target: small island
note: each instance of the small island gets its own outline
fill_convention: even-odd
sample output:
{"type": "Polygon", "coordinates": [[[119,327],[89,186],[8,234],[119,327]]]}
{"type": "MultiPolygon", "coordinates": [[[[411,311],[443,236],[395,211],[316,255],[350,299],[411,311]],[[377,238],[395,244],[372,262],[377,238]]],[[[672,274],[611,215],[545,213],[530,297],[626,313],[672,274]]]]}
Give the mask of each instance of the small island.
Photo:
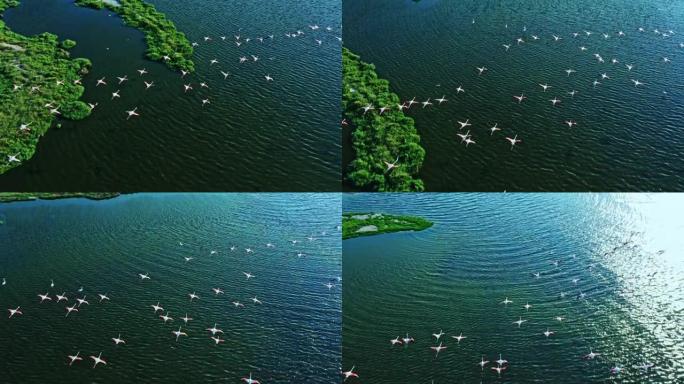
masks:
{"type": "Polygon", "coordinates": [[[190,72],[194,71],[194,64],[192,60],[193,49],[185,34],[177,30],[174,23],[166,18],[164,14],[156,10],[154,6],[141,0],[75,0],[76,5],[98,9],[107,8],[120,15],[126,24],[134,28],[140,29],[145,35],[148,48],[147,57],[152,60],[161,61],[171,68],[190,72]]]}
{"type": "Polygon", "coordinates": [[[91,192],[87,193],[81,192],[51,193],[45,193],[41,192],[37,193],[11,193],[9,192],[5,193],[3,191],[0,195],[0,203],[23,201],[31,201],[40,199],[45,200],[50,200],[68,198],[84,198],[94,200],[103,200],[118,197],[121,193],[107,193],[91,192]]]}
{"type": "Polygon", "coordinates": [[[345,213],[342,218],[343,240],[358,237],[376,235],[386,233],[408,231],[421,231],[431,227],[434,223],[422,218],[413,216],[397,215],[392,215],[376,213],[345,213]]]}
{"type": "Polygon", "coordinates": [[[361,61],[360,57],[343,47],[343,107],[347,123],[352,127],[352,146],[355,153],[355,158],[346,171],[346,180],[359,189],[369,191],[391,192],[424,191],[424,186],[418,175],[425,156],[425,151],[420,144],[420,138],[411,118],[406,116],[398,106],[402,103],[397,95],[390,91],[388,81],[377,77],[374,65],[361,61]],[[373,108],[366,110],[367,105],[373,108]]]}

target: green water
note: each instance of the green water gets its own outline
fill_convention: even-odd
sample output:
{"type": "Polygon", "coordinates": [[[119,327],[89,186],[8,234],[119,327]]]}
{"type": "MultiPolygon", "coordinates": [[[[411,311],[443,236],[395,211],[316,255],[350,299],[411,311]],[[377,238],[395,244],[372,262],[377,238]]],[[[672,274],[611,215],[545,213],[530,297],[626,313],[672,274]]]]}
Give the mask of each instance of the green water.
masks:
{"type": "MultiPolygon", "coordinates": [[[[684,187],[684,138],[681,123],[684,113],[684,50],[678,45],[684,42],[684,2],[669,0],[549,1],[439,0],[345,0],[343,4],[344,43],[364,60],[376,64],[378,75],[389,80],[393,91],[403,100],[433,101],[436,105],[424,109],[416,104],[406,113],[414,118],[427,155],[420,175],[429,191],[681,191],[684,187]],[[467,147],[460,141],[457,122],[470,120],[474,144],[467,147]],[[524,141],[512,151],[505,137],[516,136],[524,141]],[[595,88],[591,84],[604,73],[611,77],[595,88]],[[520,106],[512,97],[522,93],[528,97],[520,106]],[[491,136],[488,129],[498,123],[502,130],[491,136]],[[630,79],[637,79],[648,85],[636,88],[630,79]],[[579,124],[571,129],[563,123],[571,119],[579,124]],[[489,68],[482,76],[478,76],[476,66],[489,68]],[[444,95],[448,101],[440,106],[434,101],[444,95]],[[548,101],[556,97],[563,101],[555,107],[548,101]],[[538,84],[552,85],[545,94],[538,84]],[[606,63],[600,64],[594,55],[600,54],[606,63]],[[578,71],[569,76],[563,71],[569,68],[578,71]],[[573,90],[580,91],[573,98],[566,93],[573,90]],[[524,38],[525,44],[516,45],[517,38],[524,38]],[[635,65],[630,73],[624,64],[635,65]],[[654,34],[655,28],[669,35],[654,34]],[[460,84],[466,93],[456,93],[460,84]],[[594,33],[588,37],[584,34],[585,29],[594,33]],[[507,53],[502,44],[511,44],[507,53]],[[554,34],[563,38],[556,43],[554,34]]],[[[345,152],[346,163],[354,155],[345,152]]]]}
{"type": "Polygon", "coordinates": [[[341,332],[341,291],[338,280],[341,275],[340,196],[325,194],[179,194],[135,194],[98,202],[80,199],[0,204],[0,251],[0,277],[6,278],[7,284],[0,287],[0,382],[6,383],[219,382],[237,383],[250,372],[263,383],[334,382],[339,376],[341,332]],[[66,317],[65,302],[54,303],[55,295],[66,291],[70,305],[84,294],[90,303],[66,317]],[[165,325],[150,306],[159,302],[175,320],[165,325]],[[216,323],[224,332],[222,345],[215,345],[206,330],[216,323]],[[101,353],[108,365],[94,368],[89,356],[101,353]],[[79,352],[86,358],[70,367],[67,356],[79,352]],[[24,315],[8,318],[7,308],[21,306],[24,315]],[[181,325],[188,336],[176,341],[172,332],[181,325]],[[41,304],[37,295],[47,291],[54,301],[41,304]],[[117,346],[110,340],[120,333],[126,344],[117,346]],[[107,293],[111,301],[98,302],[97,293],[107,293]],[[187,313],[193,320],[186,325],[179,319],[187,313]],[[216,296],[210,289],[220,287],[226,294],[216,296]],[[150,280],[141,281],[137,273],[149,273],[150,280]],[[188,294],[194,292],[201,298],[191,302],[188,294]],[[237,300],[245,304],[238,309],[230,303],[237,300]],[[249,300],[255,296],[263,302],[259,305],[249,300]],[[330,290],[325,286],[329,281],[337,285],[330,290]],[[243,271],[255,275],[247,281],[243,271]],[[245,253],[250,246],[255,252],[245,253]]]}
{"type": "Polygon", "coordinates": [[[684,245],[681,236],[684,199],[678,195],[436,194],[356,194],[343,196],[344,211],[382,212],[423,216],[436,224],[422,232],[392,234],[344,240],[343,369],[354,367],[360,377],[356,382],[387,383],[578,383],[677,383],[684,380],[684,330],[680,321],[684,308],[684,264],[681,254],[684,245]],[[499,379],[491,363],[482,371],[478,365],[482,356],[488,361],[498,360],[500,352],[510,363],[499,379]],[[437,358],[429,347],[437,345],[432,335],[444,330],[442,340],[447,347],[437,358]],[[389,340],[407,333],[416,340],[408,346],[391,346],[389,340]],[[649,362],[656,366],[648,373],[634,367],[649,362]],[[592,349],[601,355],[593,361],[582,359],[592,349]],[[609,370],[616,365],[625,369],[615,376],[609,370]],[[462,333],[466,338],[459,343],[451,337],[462,333]],[[520,318],[527,320],[519,329],[513,322],[520,318]],[[556,333],[547,339],[542,333],[548,329],[556,333]],[[499,303],[507,297],[514,302],[506,306],[499,303]],[[556,315],[566,318],[561,323],[554,319],[556,315]],[[522,308],[528,301],[532,308],[522,308]]]}
{"type": "Polygon", "coordinates": [[[123,25],[121,19],[110,11],[98,11],[76,7],[71,0],[22,0],[20,6],[6,11],[3,20],[15,31],[29,36],[48,31],[78,42],[71,55],[92,59],[94,69],[84,79],[85,101],[99,104],[88,119],[79,122],[59,121],[63,128],[50,130],[40,141],[36,155],[20,167],[0,176],[0,190],[80,191],[336,191],[340,184],[340,147],[339,139],[341,48],[340,3],[332,0],[300,1],[276,1],[216,0],[185,2],[165,0],[150,1],[197,45],[194,56],[197,72],[183,79],[162,64],[146,60],[144,37],[141,32],[123,25]],[[125,112],[137,106],[140,117],[127,121],[125,112]],[[252,39],[237,47],[234,35],[252,39]],[[141,80],[136,70],[146,67],[150,74],[141,80]],[[194,90],[184,95],[183,84],[193,83],[194,90]],[[96,87],[96,80],[106,76],[108,85],[96,87]],[[301,30],[303,35],[293,39],[284,35],[301,30]],[[131,80],[120,85],[116,79],[125,75],[131,80]],[[121,90],[119,99],[111,100],[111,92],[121,90]],[[156,84],[146,92],[143,80],[156,84]],[[239,64],[242,55],[251,59],[249,63],[239,64]],[[219,71],[232,73],[226,81],[219,71]],[[266,82],[264,75],[273,76],[274,82],[266,82]],[[212,103],[201,107],[205,97],[212,103]],[[318,30],[309,29],[314,23],[320,25],[318,30]],[[250,55],[259,56],[259,61],[253,62],[250,55]],[[210,88],[201,88],[199,82],[205,82],[210,88]],[[257,37],[267,37],[262,44],[257,37]],[[216,57],[218,64],[209,64],[216,57]]]}

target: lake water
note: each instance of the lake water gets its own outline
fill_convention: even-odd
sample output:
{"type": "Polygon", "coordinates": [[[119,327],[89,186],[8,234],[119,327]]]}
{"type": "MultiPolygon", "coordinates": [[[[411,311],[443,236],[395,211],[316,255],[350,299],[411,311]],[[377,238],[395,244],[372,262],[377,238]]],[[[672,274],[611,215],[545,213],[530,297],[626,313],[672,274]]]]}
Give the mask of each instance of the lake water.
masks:
{"type": "Polygon", "coordinates": [[[0,176],[0,190],[62,191],[67,190],[140,191],[339,191],[340,169],[340,94],[341,48],[340,3],[333,0],[299,1],[188,1],[154,0],[150,1],[193,41],[200,43],[195,49],[196,74],[183,78],[160,63],[146,61],[144,36],[140,31],[124,26],[120,18],[108,10],[99,11],[76,7],[71,0],[23,0],[20,6],[6,11],[4,20],[14,31],[28,35],[49,32],[78,41],[71,55],[92,59],[94,70],[83,80],[86,87],[85,101],[99,104],[89,118],[81,122],[60,121],[62,128],[50,130],[40,141],[36,155],[23,165],[0,176]],[[147,67],[146,81],[156,84],[147,92],[136,70],[147,67]],[[136,107],[141,116],[127,121],[125,111],[136,107]],[[257,55],[260,61],[240,64],[239,57],[257,55]],[[252,40],[237,48],[234,35],[252,40]],[[107,76],[108,86],[95,87],[96,79],[107,76]],[[304,31],[303,37],[287,38],[285,32],[304,31]],[[119,86],[115,77],[125,75],[131,80],[119,86]],[[184,95],[183,84],[194,84],[194,90],[184,95]],[[272,34],[275,38],[259,43],[255,38],[272,34]],[[121,89],[121,98],[111,101],[111,92],[121,89]],[[211,104],[203,108],[201,100],[209,97],[211,104]],[[226,81],[219,71],[232,73],[226,81]],[[200,88],[199,82],[206,82],[210,88],[200,88]],[[314,31],[307,26],[315,24],[321,27],[314,31]],[[220,62],[214,66],[208,62],[215,58],[220,62]],[[265,80],[267,74],[274,78],[273,83],[265,80]],[[203,36],[213,39],[205,43],[203,36]]]}
{"type": "Polygon", "coordinates": [[[675,383],[684,381],[684,331],[681,320],[684,309],[684,242],[682,238],[684,197],[675,195],[454,194],[359,194],[343,196],[344,212],[378,212],[419,215],[435,222],[433,227],[422,232],[381,235],[344,241],[343,368],[355,366],[361,382],[382,383],[541,383],[675,383]],[[499,379],[489,363],[483,372],[478,365],[483,355],[488,361],[498,360],[500,352],[510,364],[499,379]],[[443,329],[442,341],[448,347],[437,356],[429,347],[436,345],[433,335],[443,329]],[[391,346],[389,340],[407,333],[416,340],[408,346],[391,346]],[[593,361],[581,358],[592,350],[602,354],[593,361]],[[647,373],[635,367],[649,362],[656,365],[647,373]],[[462,332],[467,338],[458,343],[451,337],[462,332]],[[609,370],[616,365],[625,369],[615,376],[609,370]],[[548,329],[556,333],[547,339],[542,333],[548,329]],[[519,328],[513,322],[521,318],[527,321],[519,328]],[[499,303],[507,297],[514,302],[506,306],[499,303]],[[556,315],[565,318],[562,322],[555,320],[556,315]]]}
{"type": "Polygon", "coordinates": [[[88,382],[97,383],[131,382],[208,383],[238,382],[251,371],[261,383],[334,382],[339,378],[341,331],[341,241],[339,233],[341,197],[329,194],[219,194],[135,194],[97,202],[80,199],[0,204],[0,277],[6,278],[7,284],[0,287],[0,367],[2,383],[88,382]],[[65,302],[55,303],[55,295],[66,291],[70,305],[83,295],[90,302],[65,318],[65,302]],[[165,325],[150,306],[159,302],[175,320],[165,325]],[[215,345],[206,329],[215,324],[225,332],[222,345],[215,345]],[[88,356],[100,353],[108,365],[95,368],[88,356]],[[68,356],[80,351],[85,360],[68,367],[68,356]],[[24,314],[9,319],[7,309],[21,305],[24,314]],[[176,343],[173,333],[181,324],[187,335],[176,343]],[[54,300],[40,305],[37,294],[47,292],[54,300]],[[110,340],[120,333],[126,344],[117,346],[110,340]],[[98,293],[107,293],[111,301],[98,302],[98,293]],[[137,273],[149,273],[150,280],[141,281],[137,273]],[[194,319],[185,325],[181,319],[185,314],[194,319]],[[188,294],[194,292],[201,298],[191,302],[188,294]],[[216,295],[211,290],[220,287],[226,294],[216,295]],[[234,307],[233,301],[244,303],[244,307],[234,307]],[[330,281],[336,285],[330,290],[325,285],[330,281]],[[263,304],[249,301],[256,296],[263,304]],[[248,281],[243,272],[254,274],[248,281]]]}
{"type": "Polygon", "coordinates": [[[427,154],[421,176],[429,191],[681,191],[684,187],[684,129],[684,49],[678,45],[684,42],[684,2],[668,0],[548,1],[440,0],[345,0],[343,4],[344,42],[367,62],[374,63],[380,76],[389,80],[393,91],[403,100],[447,97],[448,102],[423,109],[418,105],[407,112],[414,119],[427,154]],[[470,119],[472,136],[477,143],[466,148],[455,134],[459,133],[457,122],[470,119]],[[523,142],[512,151],[505,137],[517,135],[523,142]],[[528,97],[520,106],[512,97],[522,93],[528,97]],[[504,130],[490,136],[488,129],[496,124],[504,130]],[[579,124],[571,129],[563,123],[571,119],[579,124]],[[478,76],[476,66],[489,68],[482,76],[478,76]],[[632,78],[647,84],[635,89],[632,78]],[[562,101],[555,107],[548,101],[555,97],[562,101]],[[606,63],[600,64],[594,53],[600,54],[606,63]],[[458,85],[463,85],[465,93],[456,94],[458,85]],[[577,70],[570,77],[565,72],[566,68],[577,70]],[[551,85],[545,94],[539,84],[551,85]],[[592,83],[597,78],[603,83],[594,88],[592,83]],[[574,98],[566,93],[578,90],[574,98]],[[611,79],[600,80],[605,72],[611,79]],[[502,44],[511,44],[507,53],[502,44]],[[553,34],[563,38],[556,43],[553,34]],[[630,73],[626,64],[635,65],[630,73]],[[526,42],[517,46],[517,38],[526,42]]]}

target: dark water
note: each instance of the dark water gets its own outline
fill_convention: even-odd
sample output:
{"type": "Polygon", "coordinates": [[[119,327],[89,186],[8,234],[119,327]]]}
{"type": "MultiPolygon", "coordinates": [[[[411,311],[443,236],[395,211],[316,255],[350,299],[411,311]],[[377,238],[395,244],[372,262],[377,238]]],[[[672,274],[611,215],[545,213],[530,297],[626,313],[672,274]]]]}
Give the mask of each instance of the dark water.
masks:
{"type": "Polygon", "coordinates": [[[414,120],[428,154],[421,175],[429,191],[681,191],[684,187],[684,136],[682,128],[684,113],[684,50],[678,46],[684,42],[684,3],[677,0],[542,1],[446,0],[348,0],[343,3],[344,44],[377,66],[379,75],[389,80],[393,89],[402,99],[433,100],[445,96],[449,102],[424,109],[415,105],[408,113],[414,120]],[[467,148],[459,141],[457,122],[470,119],[472,138],[478,143],[467,148]],[[516,135],[524,141],[513,152],[504,137],[516,135]],[[603,73],[611,76],[594,89],[591,83],[603,73]],[[512,96],[522,92],[529,98],[519,106],[512,96]],[[495,124],[505,129],[490,136],[488,129],[495,124]],[[654,34],[653,29],[675,32],[670,37],[654,34]],[[630,79],[637,79],[648,85],[636,89],[630,79]],[[546,83],[553,86],[544,94],[538,83],[546,83]],[[570,130],[564,122],[572,119],[579,124],[570,130]],[[555,109],[549,101],[555,97],[563,100],[555,109]],[[478,77],[476,67],[488,67],[484,75],[478,77]],[[606,63],[599,64],[593,53],[601,54],[606,63]],[[517,47],[515,40],[522,36],[526,42],[517,47]],[[457,95],[456,89],[460,84],[467,91],[457,95]],[[564,71],[569,68],[578,71],[568,77],[564,71]],[[566,94],[574,89],[580,92],[573,98],[566,94]],[[508,53],[501,44],[513,44],[508,53]],[[634,64],[630,73],[624,64],[634,64]],[[531,35],[538,35],[541,40],[533,41],[531,35]],[[563,39],[555,43],[552,34],[563,39]],[[588,38],[583,30],[594,32],[588,38]],[[672,63],[662,62],[666,55],[672,63]],[[582,34],[574,39],[573,31],[582,34]],[[626,36],[617,37],[621,29],[626,36]],[[643,26],[647,32],[637,32],[643,26]],[[607,40],[602,33],[611,34],[607,40]]]}
{"type": "Polygon", "coordinates": [[[6,190],[203,191],[328,191],[339,190],[341,149],[339,137],[341,49],[340,3],[332,0],[302,1],[279,1],[213,0],[197,2],[158,0],[150,1],[163,12],[191,39],[201,44],[194,49],[197,73],[184,79],[161,64],[144,59],[146,48],[142,32],[124,26],[120,18],[109,11],[97,11],[76,7],[71,0],[23,0],[20,6],[6,11],[4,20],[14,30],[27,36],[47,31],[78,41],[72,55],[91,58],[94,68],[84,80],[86,88],[85,101],[99,104],[90,118],[80,122],[61,121],[63,128],[51,130],[41,139],[36,156],[20,167],[0,176],[0,189],[6,190]],[[146,92],[136,69],[148,68],[147,81],[156,85],[146,92]],[[239,56],[259,56],[259,61],[239,65],[239,56]],[[136,107],[141,116],[127,121],[125,111],[136,107]],[[253,39],[237,48],[233,36],[253,39]],[[96,79],[107,76],[108,86],[95,87],[96,79]],[[115,77],[125,75],[132,80],[119,86],[115,77]],[[303,37],[287,38],[284,33],[303,31],[303,37]],[[194,91],[184,95],[183,84],[193,83],[194,91]],[[259,43],[255,38],[272,34],[274,39],[259,43]],[[121,89],[121,98],[113,101],[110,94],[121,89]],[[211,103],[202,109],[201,99],[209,98],[211,103]],[[219,71],[230,72],[231,76],[226,81],[219,71]],[[201,89],[199,82],[206,82],[210,88],[201,89]],[[317,24],[321,28],[314,31],[307,26],[317,24]],[[209,65],[212,58],[219,59],[219,64],[209,65]],[[213,40],[205,44],[203,36],[210,36],[213,40]],[[265,80],[267,74],[274,78],[273,83],[265,80]]]}
{"type": "Polygon", "coordinates": [[[679,214],[684,207],[684,198],[676,195],[442,194],[359,194],[343,196],[343,211],[370,211],[421,215],[435,221],[434,227],[423,232],[391,234],[344,241],[343,368],[354,366],[361,378],[355,382],[376,383],[530,383],[676,383],[684,381],[684,331],[681,320],[684,313],[684,242],[681,237],[684,222],[679,214]],[[483,354],[490,361],[498,360],[500,354],[511,363],[499,380],[490,363],[483,372],[478,365],[483,354]],[[446,332],[442,339],[447,347],[437,358],[429,347],[436,345],[431,333],[446,332]],[[392,347],[388,341],[409,331],[416,344],[392,347]],[[649,362],[656,364],[648,374],[634,367],[649,362]],[[592,350],[602,355],[590,362],[581,358],[592,350]],[[625,368],[619,375],[611,375],[610,368],[617,365],[625,368]],[[459,344],[450,336],[462,334],[468,337],[459,344]],[[512,323],[521,317],[526,321],[519,329],[512,323]],[[542,333],[548,329],[557,333],[546,339],[542,333]],[[506,297],[514,302],[506,307],[500,303],[506,297]],[[533,306],[527,312],[522,306],[527,302],[533,306]],[[567,318],[559,323],[555,316],[567,318]]]}
{"type": "Polygon", "coordinates": [[[341,198],[337,195],[189,194],[142,194],[98,202],[83,200],[0,204],[0,277],[7,277],[7,286],[0,286],[0,382],[6,383],[219,382],[237,383],[251,371],[261,383],[334,382],[339,378],[341,331],[341,291],[339,284],[330,290],[324,284],[341,276],[341,244],[339,230],[341,198]],[[48,292],[52,297],[65,291],[71,305],[82,294],[91,302],[67,317],[64,302],[39,304],[38,294],[48,292]],[[217,347],[206,330],[215,323],[224,331],[225,342],[217,347]],[[165,325],[151,307],[159,301],[175,320],[165,325]],[[108,365],[95,368],[88,356],[101,352],[108,365]],[[85,359],[69,367],[67,356],[80,350],[85,359]],[[20,305],[25,315],[8,318],[7,308],[20,305]],[[188,335],[176,343],[173,333],[181,324],[188,335]],[[127,344],[116,347],[111,339],[120,333],[127,344]],[[107,292],[112,301],[99,303],[97,294],[107,292]],[[210,289],[220,286],[226,294],[217,296],[210,289]],[[180,318],[186,314],[194,319],[185,326],[180,318]],[[141,281],[136,274],[149,273],[151,280],[141,281]],[[187,293],[196,292],[201,298],[191,302],[187,293]],[[256,295],[264,304],[258,305],[249,300],[256,295]],[[236,308],[230,302],[241,301],[246,307],[236,308]],[[242,272],[256,275],[247,281],[242,272]],[[254,248],[254,253],[245,254],[246,247],[254,248]],[[307,255],[300,258],[295,254],[300,251],[307,255]],[[266,248],[267,241],[276,248],[266,248]],[[293,246],[289,240],[301,241],[293,246]],[[184,257],[195,258],[186,263],[184,257]]]}

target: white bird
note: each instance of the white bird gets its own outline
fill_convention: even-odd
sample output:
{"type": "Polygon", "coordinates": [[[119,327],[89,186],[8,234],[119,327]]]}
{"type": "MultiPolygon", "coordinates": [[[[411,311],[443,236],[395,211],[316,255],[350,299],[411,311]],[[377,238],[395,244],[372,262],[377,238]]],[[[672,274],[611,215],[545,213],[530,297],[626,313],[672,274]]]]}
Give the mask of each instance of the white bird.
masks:
{"type": "Polygon", "coordinates": [[[215,295],[224,294],[224,291],[222,289],[218,288],[212,288],[213,292],[214,290],[215,295]]]}
{"type": "Polygon", "coordinates": [[[476,67],[476,68],[479,73],[479,75],[482,75],[486,70],[487,72],[487,68],[483,66],[484,67],[476,67]]]}
{"type": "Polygon", "coordinates": [[[103,359],[101,359],[102,352],[100,352],[100,353],[97,357],[93,356],[90,356],[91,359],[94,360],[94,364],[93,368],[95,368],[98,364],[103,363],[101,364],[107,365],[106,361],[103,359]]]}
{"type": "Polygon", "coordinates": [[[191,85],[192,84],[184,84],[184,91],[186,94],[188,90],[192,90],[193,89],[191,85]]]}
{"type": "Polygon", "coordinates": [[[442,350],[447,349],[447,347],[442,345],[442,343],[441,342],[438,346],[434,346],[429,348],[435,351],[435,357],[438,357],[439,352],[442,350]]]}
{"type": "Polygon", "coordinates": [[[142,69],[137,70],[137,72],[141,75],[139,76],[143,76],[143,75],[148,73],[148,71],[144,68],[142,69]]]}
{"type": "Polygon", "coordinates": [[[507,305],[513,302],[513,301],[508,299],[508,297],[506,297],[505,300],[504,300],[501,302],[499,303],[502,304],[507,305]]]}
{"type": "Polygon", "coordinates": [[[633,80],[630,80],[634,83],[635,87],[638,87],[640,85],[644,85],[644,83],[643,83],[638,80],[631,79],[633,80]]]}
{"type": "Polygon", "coordinates": [[[224,340],[219,337],[211,336],[213,337],[209,337],[213,340],[214,340],[215,344],[217,345],[222,342],[225,342],[225,340],[224,340]]]}
{"type": "Polygon", "coordinates": [[[344,381],[345,383],[347,379],[352,378],[357,378],[360,376],[354,372],[353,373],[355,366],[351,366],[353,367],[348,371],[342,371],[341,373],[344,377],[343,383],[344,381]]]}
{"type": "Polygon", "coordinates": [[[244,307],[244,304],[243,304],[238,301],[233,301],[232,303],[236,308],[240,307],[244,307]]]}
{"type": "Polygon", "coordinates": [[[552,87],[547,84],[539,84],[539,86],[543,88],[544,92],[546,92],[548,88],[550,88],[552,87]]]}
{"type": "Polygon", "coordinates": [[[253,274],[247,272],[243,272],[243,273],[246,277],[246,279],[249,279],[255,277],[253,274]]]}
{"type": "Polygon", "coordinates": [[[572,120],[567,120],[569,121],[565,121],[565,124],[569,126],[571,129],[574,125],[578,125],[577,124],[576,122],[572,120]]]}
{"type": "Polygon", "coordinates": [[[398,156],[393,163],[387,162],[388,161],[383,161],[386,167],[385,173],[387,173],[391,171],[392,169],[397,168],[398,164],[399,156],[398,156]]]}
{"type": "Polygon", "coordinates": [[[45,295],[41,294],[38,294],[41,300],[40,302],[42,303],[46,300],[52,301],[52,299],[49,295],[49,291],[48,293],[47,291],[45,295]]]}
{"type": "Polygon", "coordinates": [[[268,75],[265,75],[265,79],[268,81],[273,81],[273,79],[270,75],[266,74],[268,75]]]}
{"type": "Polygon", "coordinates": [[[174,321],[172,320],[174,319],[167,315],[170,313],[170,312],[167,311],[166,314],[158,316],[162,319],[163,319],[165,324],[169,321],[174,321]]]}
{"type": "Polygon", "coordinates": [[[600,353],[594,353],[592,349],[590,349],[590,353],[584,356],[585,359],[592,360],[601,355],[600,353]]]}
{"type": "Polygon", "coordinates": [[[107,83],[105,81],[105,77],[102,78],[97,80],[97,82],[96,87],[100,85],[107,85],[107,83]]]}
{"type": "Polygon", "coordinates": [[[555,107],[556,105],[556,104],[561,102],[561,100],[556,98],[555,96],[554,99],[549,100],[555,107]]]}
{"type": "Polygon", "coordinates": [[[576,72],[576,71],[572,69],[568,69],[564,71],[567,73],[567,76],[570,76],[571,74],[576,72]]]}
{"type": "Polygon", "coordinates": [[[498,131],[502,129],[498,127],[498,123],[496,123],[493,127],[489,128],[490,132],[490,136],[494,134],[497,130],[498,131]]]}
{"type": "Polygon", "coordinates": [[[155,305],[151,305],[153,308],[156,315],[156,312],[160,311],[164,312],[164,308],[160,306],[159,307],[159,302],[155,305]]]}
{"type": "Polygon", "coordinates": [[[551,331],[547,328],[548,329],[544,332],[543,333],[547,338],[555,333],[556,332],[551,331]]]}
{"type": "Polygon", "coordinates": [[[527,302],[523,307],[527,310],[525,311],[529,311],[529,309],[533,306],[528,303],[530,302],[527,302]]]}
{"type": "Polygon", "coordinates": [[[263,304],[262,301],[260,301],[256,296],[250,299],[251,300],[256,304],[263,304]]]}
{"type": "Polygon", "coordinates": [[[51,282],[50,287],[53,288],[54,288],[54,280],[51,279],[51,282]]]}
{"type": "Polygon", "coordinates": [[[190,301],[192,301],[194,299],[199,299],[200,297],[193,292],[194,293],[189,293],[188,296],[190,297],[190,301]]]}
{"type": "Polygon", "coordinates": [[[222,333],[225,333],[220,329],[216,328],[217,323],[216,322],[212,328],[209,328],[205,329],[210,332],[211,332],[212,335],[216,335],[216,333],[224,334],[222,333]]]}
{"type": "Polygon", "coordinates": [[[180,325],[178,331],[174,331],[172,332],[176,337],[176,342],[178,342],[179,337],[182,336],[188,336],[187,333],[183,332],[181,332],[181,328],[180,325]]]}
{"type": "Polygon", "coordinates": [[[460,333],[459,336],[452,336],[452,338],[456,339],[459,344],[461,343],[459,342],[466,338],[468,337],[462,335],[462,333],[460,333]]]}
{"type": "Polygon", "coordinates": [[[119,85],[128,80],[127,75],[123,76],[125,77],[117,77],[117,78],[119,81],[119,85]]]}
{"type": "Polygon", "coordinates": [[[511,150],[512,150],[514,146],[518,143],[522,142],[522,140],[521,139],[517,139],[517,135],[515,135],[514,138],[506,137],[506,141],[507,139],[511,144],[511,150]]]}
{"type": "Polygon", "coordinates": [[[528,320],[523,320],[520,316],[519,320],[513,322],[513,324],[517,324],[518,326],[519,329],[523,323],[527,321],[528,320]]]}
{"type": "Polygon", "coordinates": [[[150,279],[149,274],[149,273],[144,274],[140,273],[138,274],[142,281],[143,280],[150,279]]]}
{"type": "Polygon", "coordinates": [[[248,378],[241,378],[241,381],[243,381],[247,384],[260,384],[260,382],[259,381],[252,378],[252,374],[251,371],[248,378]]]}
{"type": "Polygon", "coordinates": [[[205,104],[210,104],[210,100],[208,99],[204,99],[200,102],[202,102],[202,106],[207,105],[205,104]]]}
{"type": "Polygon", "coordinates": [[[62,295],[57,294],[56,296],[57,300],[56,302],[59,302],[63,300],[68,302],[68,298],[65,296],[65,292],[64,291],[62,295]]]}
{"type": "Polygon", "coordinates": [[[184,321],[185,324],[189,323],[187,322],[193,320],[193,319],[188,317],[187,312],[184,317],[180,318],[184,321]]]}
{"type": "Polygon", "coordinates": [[[146,89],[146,90],[152,87],[153,85],[154,87],[154,81],[153,81],[149,83],[145,81],[144,82],[146,89]]]}
{"type": "Polygon", "coordinates": [[[220,73],[224,76],[224,80],[227,79],[230,74],[231,73],[220,71],[220,73]]]}
{"type": "Polygon", "coordinates": [[[69,317],[67,316],[72,312],[78,312],[78,309],[76,309],[76,304],[72,305],[74,306],[68,307],[67,305],[66,309],[67,313],[66,313],[65,317],[69,317]]]}
{"type": "Polygon", "coordinates": [[[15,314],[18,315],[23,315],[23,313],[20,309],[20,306],[19,306],[15,309],[8,309],[9,313],[9,318],[13,317],[15,314]]]}
{"type": "Polygon", "coordinates": [[[425,108],[429,105],[433,105],[433,104],[430,100],[430,98],[427,98],[429,99],[423,102],[420,103],[424,106],[422,107],[425,108]]]}
{"type": "Polygon", "coordinates": [[[79,355],[80,355],[80,351],[75,355],[68,355],[68,357],[70,360],[69,366],[71,366],[74,362],[78,361],[83,360],[79,355]]]}
{"type": "Polygon", "coordinates": [[[436,338],[436,341],[440,341],[439,340],[444,334],[444,332],[440,329],[439,333],[433,333],[432,336],[436,338]]]}
{"type": "Polygon", "coordinates": [[[521,94],[520,96],[514,95],[513,97],[518,100],[519,105],[523,100],[527,98],[527,97],[523,95],[525,94],[521,94]]]}
{"type": "Polygon", "coordinates": [[[444,102],[446,102],[449,100],[445,99],[444,95],[440,98],[439,98],[435,100],[439,102],[439,106],[440,105],[444,102]]]}
{"type": "Polygon", "coordinates": [[[210,61],[210,65],[213,65],[218,63],[219,61],[217,59],[213,59],[211,60],[210,61]]]}
{"type": "Polygon", "coordinates": [[[398,344],[401,345],[402,343],[402,341],[401,341],[399,336],[398,335],[395,339],[391,339],[390,342],[392,346],[393,344],[393,346],[398,344]]]}
{"type": "Polygon", "coordinates": [[[132,110],[130,110],[126,111],[127,115],[127,120],[134,116],[139,116],[139,114],[137,112],[137,107],[136,107],[132,110]]]}
{"type": "Polygon", "coordinates": [[[473,125],[469,123],[469,119],[468,118],[465,122],[457,121],[457,122],[460,126],[459,130],[460,129],[461,130],[469,126],[471,126],[473,125]]]}
{"type": "Polygon", "coordinates": [[[120,90],[116,90],[118,91],[112,93],[112,97],[111,100],[113,100],[115,98],[120,98],[120,90]]]}
{"type": "Polygon", "coordinates": [[[84,298],[78,298],[76,299],[78,303],[78,304],[79,309],[81,305],[84,304],[89,305],[89,303],[86,299],[86,296],[82,297],[84,298]]]}
{"type": "Polygon", "coordinates": [[[458,95],[458,93],[465,93],[465,91],[460,84],[456,89],[458,95]]]}
{"type": "Polygon", "coordinates": [[[122,344],[126,344],[125,340],[121,339],[121,334],[119,334],[116,338],[112,338],[112,339],[116,345],[122,344]]]}

